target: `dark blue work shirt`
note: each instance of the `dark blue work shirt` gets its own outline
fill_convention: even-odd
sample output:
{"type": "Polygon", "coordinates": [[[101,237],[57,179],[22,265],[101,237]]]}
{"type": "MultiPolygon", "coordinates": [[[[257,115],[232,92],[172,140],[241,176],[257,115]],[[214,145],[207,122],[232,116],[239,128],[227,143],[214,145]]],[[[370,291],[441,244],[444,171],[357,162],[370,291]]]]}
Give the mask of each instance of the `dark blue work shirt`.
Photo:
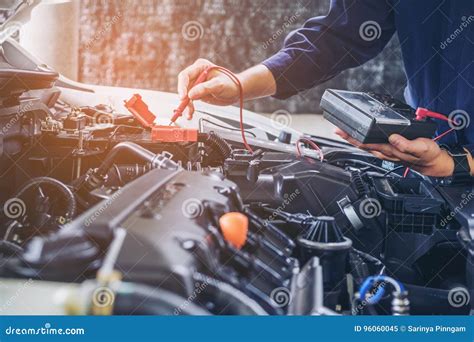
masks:
{"type": "MultiPolygon", "coordinates": [[[[289,34],[282,50],[262,63],[273,73],[277,83],[277,98],[286,98],[330,79],[346,69],[358,66],[373,58],[381,52],[393,35],[397,32],[401,46],[407,79],[405,99],[413,108],[422,107],[448,115],[453,112],[469,115],[470,123],[466,128],[447,135],[442,142],[452,145],[464,145],[474,152],[474,0],[332,0],[329,13],[325,16],[310,18],[303,27],[289,34]]],[[[446,122],[439,122],[439,134],[450,128],[446,122]]]]}

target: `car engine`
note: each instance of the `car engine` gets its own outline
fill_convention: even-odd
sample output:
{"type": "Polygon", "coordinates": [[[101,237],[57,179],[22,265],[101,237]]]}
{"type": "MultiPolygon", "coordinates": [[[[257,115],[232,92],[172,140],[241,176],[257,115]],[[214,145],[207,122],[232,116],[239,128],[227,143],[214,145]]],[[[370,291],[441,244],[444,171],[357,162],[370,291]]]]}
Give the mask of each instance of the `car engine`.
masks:
{"type": "Polygon", "coordinates": [[[225,126],[208,124],[200,127],[196,141],[156,142],[151,137],[152,131],[135,117],[105,105],[75,106],[62,99],[61,80],[58,74],[45,66],[37,65],[12,41],[5,41],[0,52],[0,202],[2,206],[0,225],[0,276],[5,283],[18,284],[28,279],[34,281],[28,292],[48,284],[50,299],[61,289],[68,288],[60,303],[68,314],[169,315],[383,315],[469,314],[474,286],[473,199],[472,185],[454,185],[413,172],[403,178],[404,167],[382,161],[342,143],[313,136],[304,137],[322,148],[324,160],[306,144],[305,153],[298,153],[293,141],[283,129],[280,136],[254,137],[248,140],[254,152],[247,151],[233,131],[225,126]]]}

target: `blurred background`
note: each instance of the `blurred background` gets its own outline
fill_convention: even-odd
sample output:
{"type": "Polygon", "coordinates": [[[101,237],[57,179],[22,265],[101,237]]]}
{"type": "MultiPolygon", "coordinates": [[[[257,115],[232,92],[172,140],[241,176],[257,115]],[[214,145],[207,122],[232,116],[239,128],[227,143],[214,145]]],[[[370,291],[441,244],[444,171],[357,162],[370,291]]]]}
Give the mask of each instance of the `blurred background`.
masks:
{"type": "MultiPolygon", "coordinates": [[[[329,7],[329,0],[109,0],[74,0],[70,1],[52,1],[36,9],[31,23],[22,33],[22,39],[31,51],[69,77],[86,83],[137,88],[146,88],[170,92],[174,92],[176,88],[176,77],[180,70],[202,56],[237,72],[262,61],[280,49],[286,36],[293,30],[301,26],[308,18],[326,14],[329,7]]],[[[398,40],[394,36],[387,49],[374,60],[358,68],[349,70],[328,82],[285,101],[266,99],[249,102],[245,107],[260,113],[271,113],[277,110],[285,110],[291,113],[318,113],[320,97],[327,87],[388,93],[401,98],[405,82],[398,40]]]]}

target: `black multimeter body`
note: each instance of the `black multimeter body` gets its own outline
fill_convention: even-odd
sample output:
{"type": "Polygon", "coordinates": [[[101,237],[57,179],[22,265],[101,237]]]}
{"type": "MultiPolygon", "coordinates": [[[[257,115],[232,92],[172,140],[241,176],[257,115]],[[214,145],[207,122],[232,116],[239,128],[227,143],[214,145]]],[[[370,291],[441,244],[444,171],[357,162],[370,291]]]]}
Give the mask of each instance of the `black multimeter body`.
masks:
{"type": "Polygon", "coordinates": [[[422,137],[427,138],[432,138],[437,128],[436,122],[426,119],[420,120],[416,120],[415,110],[406,104],[399,101],[387,95],[383,95],[368,93],[328,89],[324,94],[321,101],[321,106],[324,112],[324,118],[332,123],[344,131],[358,141],[365,144],[374,143],[387,143],[391,134],[399,134],[408,139],[414,139],[422,137]]]}

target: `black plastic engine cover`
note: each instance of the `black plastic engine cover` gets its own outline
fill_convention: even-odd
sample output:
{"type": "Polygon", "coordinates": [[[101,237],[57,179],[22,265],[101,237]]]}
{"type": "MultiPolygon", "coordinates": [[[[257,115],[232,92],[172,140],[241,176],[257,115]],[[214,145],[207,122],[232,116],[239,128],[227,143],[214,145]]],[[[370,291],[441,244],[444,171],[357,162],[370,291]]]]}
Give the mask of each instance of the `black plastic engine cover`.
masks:
{"type": "MultiPolygon", "coordinates": [[[[225,179],[222,174],[211,172],[153,170],[123,188],[116,201],[107,200],[111,203],[87,229],[92,234],[98,231],[108,232],[120,227],[127,229],[127,235],[116,262],[116,268],[122,272],[126,280],[154,285],[188,297],[193,292],[195,282],[193,276],[197,272],[225,281],[251,296],[269,302],[269,295],[274,288],[282,286],[290,280],[294,264],[290,256],[295,244],[282,233],[275,230],[271,225],[266,226],[250,213],[247,213],[249,218],[249,229],[247,242],[241,250],[235,248],[224,240],[219,227],[219,218],[227,212],[243,212],[242,204],[236,184],[225,179]],[[128,204],[127,199],[133,199],[128,204]]],[[[93,218],[93,210],[89,210],[89,218],[93,218]]]]}
{"type": "Polygon", "coordinates": [[[245,203],[263,203],[286,212],[295,213],[309,213],[315,216],[332,216],[345,220],[338,202],[346,197],[351,201],[355,201],[360,195],[353,184],[351,173],[332,165],[312,160],[298,159],[294,156],[283,153],[265,153],[257,160],[246,161],[238,160],[226,160],[226,176],[239,184],[242,198],[245,203]]]}
{"type": "Polygon", "coordinates": [[[126,229],[128,234],[117,260],[117,268],[121,270],[126,278],[134,281],[159,285],[185,295],[193,288],[192,273],[202,268],[201,262],[209,267],[217,258],[218,248],[215,241],[209,232],[208,227],[217,225],[216,219],[226,212],[239,210],[239,204],[234,195],[237,187],[232,182],[222,179],[222,175],[215,173],[203,173],[183,171],[174,172],[161,170],[154,170],[134,182],[134,191],[146,190],[149,186],[149,182],[167,179],[166,183],[147,198],[121,222],[120,226],[126,229]],[[204,259],[199,259],[199,255],[204,259]]]}

